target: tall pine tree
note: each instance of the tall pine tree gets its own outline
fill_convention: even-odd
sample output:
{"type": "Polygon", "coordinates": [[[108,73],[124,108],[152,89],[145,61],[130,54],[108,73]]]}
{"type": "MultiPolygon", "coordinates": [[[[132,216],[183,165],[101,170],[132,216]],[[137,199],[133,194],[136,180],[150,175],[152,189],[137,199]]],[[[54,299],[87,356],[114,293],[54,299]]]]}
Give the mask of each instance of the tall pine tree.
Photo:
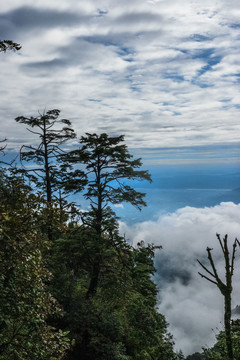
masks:
{"type": "Polygon", "coordinates": [[[85,168],[85,173],[88,179],[85,189],[84,198],[90,201],[91,210],[83,219],[86,225],[92,228],[95,239],[95,257],[92,267],[92,275],[87,294],[88,298],[97,291],[100,270],[102,253],[105,247],[111,245],[106,242],[104,235],[105,231],[113,230],[116,225],[114,214],[110,207],[110,204],[118,204],[126,201],[139,209],[146,205],[144,198],[145,194],[137,191],[127,183],[131,180],[144,180],[151,181],[150,173],[144,170],[139,170],[142,164],[140,159],[133,159],[125,144],[123,144],[124,136],[108,136],[105,132],[99,135],[86,133],[86,136],[81,137],[80,142],[82,146],[78,149],[70,152],[66,157],[67,163],[78,165],[84,164],[85,168]]]}

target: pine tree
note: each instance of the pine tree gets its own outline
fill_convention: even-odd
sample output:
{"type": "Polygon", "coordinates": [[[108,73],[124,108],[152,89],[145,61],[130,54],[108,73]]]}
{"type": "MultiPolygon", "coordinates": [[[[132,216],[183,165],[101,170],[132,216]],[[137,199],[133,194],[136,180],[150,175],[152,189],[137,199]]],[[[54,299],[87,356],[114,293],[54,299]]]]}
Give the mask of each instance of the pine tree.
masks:
{"type": "Polygon", "coordinates": [[[57,162],[63,152],[61,145],[67,141],[76,137],[75,131],[71,128],[71,122],[66,119],[58,119],[61,110],[54,109],[43,113],[36,117],[28,117],[20,116],[15,119],[18,123],[22,123],[28,126],[27,130],[38,137],[40,140],[36,146],[30,145],[31,146],[23,145],[21,149],[21,161],[34,162],[39,166],[33,169],[28,169],[28,172],[32,172],[36,175],[36,179],[38,185],[44,188],[48,204],[52,201],[53,193],[56,188],[56,178],[58,174],[57,169],[57,162]],[[56,129],[56,124],[65,125],[60,129],[56,129]]]}
{"type": "MultiPolygon", "coordinates": [[[[54,109],[43,113],[36,117],[27,117],[21,116],[16,118],[17,122],[27,125],[27,130],[37,136],[36,145],[23,145],[20,152],[21,161],[23,165],[27,162],[33,163],[37,166],[22,169],[21,171],[33,181],[38,189],[42,189],[46,195],[47,207],[49,212],[47,230],[49,238],[52,239],[53,234],[52,229],[53,214],[52,213],[52,205],[53,197],[58,200],[60,209],[63,209],[66,204],[64,195],[62,190],[64,185],[67,187],[68,180],[71,175],[64,171],[64,165],[62,161],[62,156],[64,153],[62,146],[65,142],[76,137],[75,131],[71,128],[71,122],[66,119],[59,119],[60,110],[54,109]],[[58,124],[62,126],[61,128],[57,128],[58,124]]],[[[84,176],[82,172],[78,172],[78,185],[80,188],[80,184],[84,176]]],[[[63,210],[60,214],[60,223],[62,220],[63,210]]]]}
{"type": "Polygon", "coordinates": [[[82,146],[78,149],[70,152],[66,157],[67,163],[76,165],[83,164],[85,167],[85,172],[88,178],[84,195],[85,199],[90,200],[91,211],[87,213],[83,220],[86,225],[92,228],[95,239],[95,257],[92,268],[92,275],[87,294],[88,297],[95,293],[98,285],[99,276],[101,265],[101,254],[103,250],[107,246],[104,236],[105,231],[112,231],[116,228],[115,215],[109,204],[118,204],[126,201],[139,209],[146,205],[144,198],[145,194],[137,191],[128,184],[132,180],[143,180],[152,181],[148,171],[138,170],[142,166],[141,159],[132,159],[132,155],[128,151],[127,146],[123,142],[125,137],[121,136],[112,137],[104,133],[99,135],[86,133],[86,136],[81,137],[80,143],[82,146]]]}

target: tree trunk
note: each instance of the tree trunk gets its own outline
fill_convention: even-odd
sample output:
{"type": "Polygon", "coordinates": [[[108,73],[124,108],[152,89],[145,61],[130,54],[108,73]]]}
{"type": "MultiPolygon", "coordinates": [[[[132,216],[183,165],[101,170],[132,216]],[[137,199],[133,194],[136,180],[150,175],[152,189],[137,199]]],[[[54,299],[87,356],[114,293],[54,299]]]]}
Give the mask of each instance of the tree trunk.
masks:
{"type": "Polygon", "coordinates": [[[89,287],[86,296],[87,299],[91,297],[91,296],[95,294],[98,286],[100,272],[101,264],[102,259],[101,258],[102,248],[101,250],[102,236],[102,223],[103,217],[102,200],[101,179],[101,169],[99,164],[100,162],[98,158],[97,175],[96,183],[97,185],[97,200],[96,217],[96,221],[95,230],[97,235],[96,240],[97,241],[96,246],[96,258],[95,256],[92,272],[92,274],[89,287]]]}
{"type": "Polygon", "coordinates": [[[231,334],[231,295],[230,293],[225,296],[225,308],[224,321],[225,329],[226,343],[228,358],[229,360],[233,360],[234,359],[233,356],[232,339],[231,334]]]}
{"type": "Polygon", "coordinates": [[[92,275],[90,281],[90,282],[86,296],[86,299],[88,299],[95,294],[97,289],[98,285],[100,270],[100,261],[99,257],[98,257],[93,265],[92,275]]]}
{"type": "Polygon", "coordinates": [[[46,131],[46,123],[44,118],[43,137],[44,152],[45,172],[46,191],[47,199],[48,216],[47,223],[47,231],[49,240],[52,241],[53,237],[52,225],[53,221],[52,216],[52,190],[50,176],[49,162],[48,153],[47,134],[46,131]]]}

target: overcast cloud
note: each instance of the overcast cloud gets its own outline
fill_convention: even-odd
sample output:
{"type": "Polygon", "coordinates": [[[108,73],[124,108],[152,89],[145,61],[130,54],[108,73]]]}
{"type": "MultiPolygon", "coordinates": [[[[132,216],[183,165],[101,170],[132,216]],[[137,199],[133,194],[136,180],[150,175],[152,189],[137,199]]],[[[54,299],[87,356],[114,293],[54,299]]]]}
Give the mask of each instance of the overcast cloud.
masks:
{"type": "MultiPolygon", "coordinates": [[[[208,266],[206,246],[213,248],[212,254],[219,273],[224,281],[224,261],[216,235],[217,232],[223,236],[228,233],[229,249],[236,237],[240,238],[240,205],[227,202],[214,207],[198,208],[186,207],[168,215],[160,216],[157,221],[147,221],[130,227],[122,222],[120,226],[121,232],[135,245],[142,240],[146,243],[152,243],[156,245],[162,245],[163,249],[158,251],[156,255],[156,262],[157,274],[155,279],[159,289],[159,311],[165,315],[167,320],[170,324],[170,330],[174,336],[177,350],[182,349],[186,355],[198,351],[204,346],[213,344],[216,335],[222,327],[223,321],[223,297],[216,287],[198,275],[198,271],[203,272],[196,260],[197,258],[208,266]]],[[[239,249],[236,258],[232,303],[233,308],[239,304],[240,295],[239,288],[240,268],[239,249]]]]}
{"type": "Polygon", "coordinates": [[[125,134],[127,143],[132,148],[179,147],[197,145],[204,146],[227,143],[238,143],[240,105],[239,100],[239,84],[240,62],[239,58],[240,38],[240,3],[233,0],[213,1],[197,0],[180,2],[176,0],[163,1],[151,0],[137,0],[116,2],[112,0],[92,1],[72,1],[60,0],[45,1],[15,0],[1,4],[0,21],[0,37],[21,43],[23,49],[17,53],[1,54],[1,102],[0,119],[3,137],[7,137],[11,145],[27,141],[28,134],[22,125],[15,124],[14,117],[21,115],[34,115],[45,109],[60,108],[63,116],[71,120],[79,136],[88,131],[107,132],[113,134],[125,134]]]}

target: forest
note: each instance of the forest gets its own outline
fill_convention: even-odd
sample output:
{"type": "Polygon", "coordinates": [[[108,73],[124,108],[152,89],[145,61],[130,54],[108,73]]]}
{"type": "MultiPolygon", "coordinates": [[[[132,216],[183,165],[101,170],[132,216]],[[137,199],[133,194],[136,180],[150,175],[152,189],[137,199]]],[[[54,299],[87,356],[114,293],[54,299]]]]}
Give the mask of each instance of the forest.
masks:
{"type": "MultiPolygon", "coordinates": [[[[211,271],[199,260],[199,265],[206,273],[200,275],[218,287],[225,299],[225,329],[218,334],[214,347],[186,357],[180,352],[174,351],[174,338],[169,332],[165,317],[157,311],[157,285],[154,281],[154,253],[162,249],[151,244],[139,243],[136,248],[131,245],[130,240],[119,234],[118,219],[111,205],[126,202],[140,210],[147,205],[144,199],[145,194],[137,191],[129,185],[131,180],[152,182],[149,172],[141,169],[142,163],[140,158],[134,159],[124,142],[124,135],[112,136],[106,134],[86,133],[78,139],[78,146],[69,151],[65,145],[77,137],[69,120],[60,118],[60,109],[51,109],[34,116],[18,116],[15,120],[31,133],[33,144],[22,145],[17,159],[6,161],[7,139],[2,139],[0,145],[1,160],[0,199],[0,360],[79,360],[178,360],[183,359],[228,360],[240,360],[240,325],[238,320],[231,321],[231,295],[235,253],[239,246],[238,240],[234,240],[232,253],[229,249],[227,236],[218,238],[226,264],[226,284],[218,277],[209,247],[207,253],[211,271]],[[81,208],[81,198],[90,203],[87,209],[81,208]]],[[[0,51],[17,50],[20,45],[5,41],[1,43],[0,51]]]]}

